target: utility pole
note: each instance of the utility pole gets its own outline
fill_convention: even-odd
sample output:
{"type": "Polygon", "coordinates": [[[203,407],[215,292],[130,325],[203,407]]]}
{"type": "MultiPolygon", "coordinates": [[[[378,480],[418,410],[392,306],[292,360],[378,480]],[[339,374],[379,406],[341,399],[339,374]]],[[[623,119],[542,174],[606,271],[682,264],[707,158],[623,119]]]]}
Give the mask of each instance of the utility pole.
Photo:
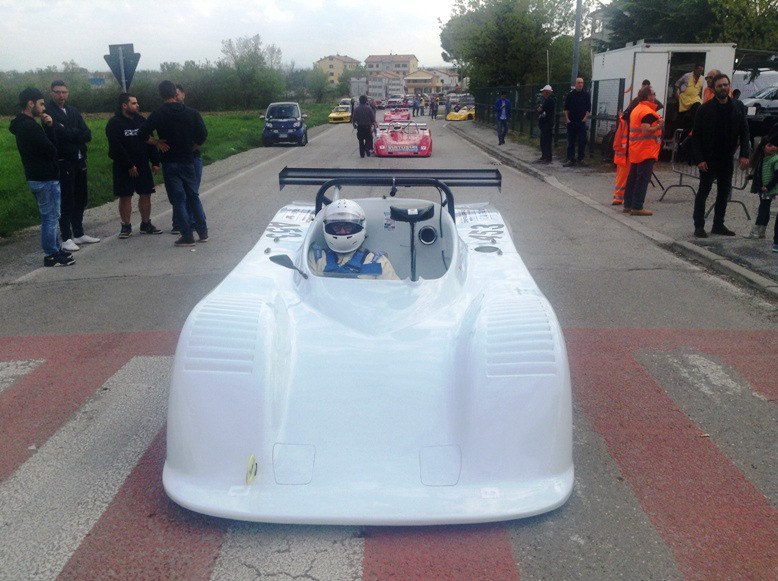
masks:
{"type": "Polygon", "coordinates": [[[578,76],[579,56],[582,13],[582,0],[576,0],[576,15],[573,50],[573,64],[571,74],[571,87],[575,85],[575,81],[578,76]]]}

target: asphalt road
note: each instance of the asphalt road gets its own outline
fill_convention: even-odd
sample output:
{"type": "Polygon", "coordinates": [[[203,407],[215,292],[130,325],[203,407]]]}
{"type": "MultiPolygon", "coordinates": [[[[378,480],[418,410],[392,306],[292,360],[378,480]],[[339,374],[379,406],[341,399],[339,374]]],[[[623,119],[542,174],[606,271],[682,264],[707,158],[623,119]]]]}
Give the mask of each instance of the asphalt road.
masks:
{"type": "MultiPolygon", "coordinates": [[[[352,127],[343,125],[312,130],[307,148],[258,149],[206,167],[202,193],[212,239],[192,249],[175,248],[170,234],[119,239],[114,207],[91,212],[89,225],[104,241],[78,251],[74,268],[42,269],[33,238],[0,251],[0,450],[0,580],[105,578],[194,579],[775,579],[778,575],[778,491],[775,363],[778,343],[775,306],[651,244],[644,237],[543,182],[502,166],[502,190],[455,189],[457,201],[490,200],[502,210],[523,260],[558,313],[568,344],[574,389],[576,483],[572,498],[562,508],[540,517],[487,525],[414,528],[292,526],[239,523],[195,515],[168,502],[161,485],[167,383],[177,334],[190,310],[252,247],[277,209],[287,201],[312,199],[315,189],[290,186],[279,192],[277,174],[283,167],[492,168],[497,162],[450,131],[440,119],[432,124],[435,151],[432,159],[359,159],[352,127]]],[[[169,229],[170,211],[163,194],[156,194],[153,212],[156,225],[169,229]]]]}

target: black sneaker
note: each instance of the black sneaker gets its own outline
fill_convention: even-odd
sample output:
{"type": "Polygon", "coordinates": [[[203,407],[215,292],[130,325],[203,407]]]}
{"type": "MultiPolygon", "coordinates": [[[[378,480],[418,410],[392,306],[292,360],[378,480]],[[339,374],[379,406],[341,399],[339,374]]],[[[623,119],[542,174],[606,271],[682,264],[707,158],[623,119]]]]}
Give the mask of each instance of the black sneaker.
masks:
{"type": "Polygon", "coordinates": [[[190,247],[195,246],[196,243],[194,237],[190,234],[188,237],[183,235],[174,242],[174,246],[185,247],[190,247]]]}
{"type": "Polygon", "coordinates": [[[173,226],[170,232],[173,235],[180,235],[181,233],[179,228],[175,226],[173,226]]]}
{"type": "Polygon", "coordinates": [[[563,163],[563,167],[573,167],[577,164],[575,163],[577,162],[568,160],[567,162],[563,163]]]}
{"type": "Polygon", "coordinates": [[[73,257],[73,254],[70,252],[61,249],[54,254],[56,254],[61,255],[66,258],[69,259],[73,257]]]}
{"type": "Polygon", "coordinates": [[[162,234],[162,230],[157,228],[150,222],[141,222],[140,228],[139,228],[142,233],[148,234],[152,234],[156,235],[158,234],[162,234]]]}
{"type": "Polygon", "coordinates": [[[124,239],[129,238],[132,234],[132,228],[131,223],[122,223],[120,232],[119,239],[124,239]]]}
{"type": "Polygon", "coordinates": [[[204,231],[198,231],[198,242],[203,243],[208,242],[209,238],[208,231],[206,230],[204,231]]]}
{"type": "Polygon", "coordinates": [[[734,231],[730,230],[723,225],[714,225],[711,230],[711,234],[727,236],[735,236],[736,234],[734,231]]]}
{"type": "Polygon", "coordinates": [[[55,267],[68,266],[73,265],[75,262],[71,254],[69,257],[62,253],[58,252],[44,257],[44,267],[55,267]]]}

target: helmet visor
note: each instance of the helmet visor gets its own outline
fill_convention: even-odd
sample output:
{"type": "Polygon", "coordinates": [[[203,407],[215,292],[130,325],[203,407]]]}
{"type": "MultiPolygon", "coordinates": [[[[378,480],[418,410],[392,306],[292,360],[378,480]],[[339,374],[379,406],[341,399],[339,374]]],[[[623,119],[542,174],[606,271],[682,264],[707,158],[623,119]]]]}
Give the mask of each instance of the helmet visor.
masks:
{"type": "Polygon", "coordinates": [[[361,231],[364,227],[360,224],[355,222],[345,221],[333,221],[325,223],[324,229],[327,234],[338,236],[346,236],[355,234],[361,231]]]}

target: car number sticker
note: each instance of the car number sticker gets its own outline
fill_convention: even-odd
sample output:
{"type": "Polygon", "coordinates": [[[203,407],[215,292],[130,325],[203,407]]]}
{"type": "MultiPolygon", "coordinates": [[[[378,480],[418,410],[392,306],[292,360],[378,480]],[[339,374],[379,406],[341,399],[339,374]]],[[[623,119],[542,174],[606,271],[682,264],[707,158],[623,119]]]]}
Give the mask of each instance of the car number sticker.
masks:
{"type": "Polygon", "coordinates": [[[271,222],[264,233],[269,237],[276,239],[291,238],[299,238],[303,236],[302,231],[297,225],[283,222],[271,222]]]}
{"type": "Polygon", "coordinates": [[[403,145],[397,146],[395,145],[391,145],[387,147],[389,152],[418,152],[418,145],[403,145]]]}
{"type": "Polygon", "coordinates": [[[504,233],[504,224],[474,224],[470,226],[470,232],[466,235],[470,238],[478,240],[495,240],[501,238],[504,233]]]}

